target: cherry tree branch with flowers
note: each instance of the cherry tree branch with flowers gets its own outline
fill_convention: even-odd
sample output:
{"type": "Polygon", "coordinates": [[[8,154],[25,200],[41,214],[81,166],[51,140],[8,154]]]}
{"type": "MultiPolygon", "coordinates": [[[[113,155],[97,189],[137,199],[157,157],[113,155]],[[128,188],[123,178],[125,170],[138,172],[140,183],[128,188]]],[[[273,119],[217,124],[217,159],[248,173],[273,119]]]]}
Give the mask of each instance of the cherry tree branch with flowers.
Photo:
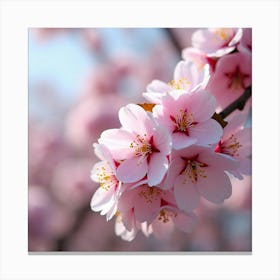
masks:
{"type": "MultiPolygon", "coordinates": [[[[95,152],[101,161],[94,165],[91,175],[92,180],[101,184],[91,199],[91,209],[103,215],[109,220],[116,216],[115,231],[123,240],[132,241],[140,230],[147,236],[152,234],[161,239],[167,238],[175,227],[185,232],[191,232],[197,223],[196,210],[199,206],[201,198],[215,204],[221,204],[232,195],[231,175],[239,179],[251,172],[251,129],[245,125],[250,107],[251,85],[251,30],[239,28],[198,29],[192,36],[192,47],[184,49],[182,53],[183,59],[176,65],[173,79],[167,83],[155,80],[148,84],[143,96],[148,102],[143,104],[129,104],[118,111],[121,127],[103,131],[94,146],[95,152]],[[237,114],[236,109],[243,110],[243,114],[237,114]]],[[[171,30],[166,29],[176,49],[180,46],[171,30]]]]}
{"type": "MultiPolygon", "coordinates": [[[[192,231],[198,222],[196,211],[202,198],[214,204],[220,204],[232,195],[231,175],[241,180],[243,176],[251,173],[251,128],[245,125],[251,106],[251,60],[252,55],[251,30],[239,28],[217,28],[215,29],[202,29],[195,32],[192,37],[192,47],[183,49],[170,29],[166,29],[176,49],[182,54],[183,60],[178,63],[174,71],[174,76],[169,83],[155,80],[150,83],[143,95],[147,102],[139,105],[129,104],[121,108],[119,112],[120,128],[105,130],[94,145],[95,152],[100,160],[93,168],[91,175],[92,180],[98,182],[100,186],[93,195],[90,205],[92,210],[106,216],[107,220],[115,219],[115,233],[124,240],[132,241],[140,231],[147,236],[152,234],[161,239],[166,239],[175,228],[187,233],[192,231]]],[[[73,228],[73,235],[90,207],[81,210],[81,217],[73,228]]],[[[58,241],[62,249],[67,241],[67,237],[58,241]]]]}

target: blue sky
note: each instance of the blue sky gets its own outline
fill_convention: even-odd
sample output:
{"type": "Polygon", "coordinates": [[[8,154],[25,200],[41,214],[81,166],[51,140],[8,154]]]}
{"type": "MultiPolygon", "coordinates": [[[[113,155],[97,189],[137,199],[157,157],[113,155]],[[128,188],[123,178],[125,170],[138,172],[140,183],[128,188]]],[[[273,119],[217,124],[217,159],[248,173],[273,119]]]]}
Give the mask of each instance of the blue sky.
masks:
{"type": "MultiPolygon", "coordinates": [[[[87,52],[84,44],[78,33],[71,33],[59,34],[50,39],[43,42],[38,41],[30,31],[29,38],[29,85],[38,81],[46,81],[55,86],[59,93],[70,99],[75,97],[80,88],[84,78],[89,71],[97,64],[97,58],[87,52]]],[[[158,39],[163,38],[163,34],[159,29],[134,29],[133,39],[128,40],[124,33],[121,29],[103,29],[101,35],[106,43],[105,47],[107,52],[111,55],[115,55],[123,52],[127,53],[132,51],[136,52],[140,55],[145,53],[158,39]]]]}

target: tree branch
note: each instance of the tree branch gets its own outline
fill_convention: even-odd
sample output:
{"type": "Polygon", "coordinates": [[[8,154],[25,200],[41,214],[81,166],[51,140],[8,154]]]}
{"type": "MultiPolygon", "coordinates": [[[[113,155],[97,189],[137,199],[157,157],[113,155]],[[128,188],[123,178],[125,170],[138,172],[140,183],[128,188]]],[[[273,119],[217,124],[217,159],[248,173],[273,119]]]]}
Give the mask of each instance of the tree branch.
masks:
{"type": "Polygon", "coordinates": [[[234,111],[237,109],[241,111],[242,110],[243,110],[246,104],[246,103],[251,96],[251,93],[252,89],[250,85],[249,87],[247,87],[242,95],[237,99],[225,108],[223,111],[218,114],[222,119],[224,119],[234,111]]]}
{"type": "Polygon", "coordinates": [[[168,37],[172,43],[179,55],[180,57],[181,55],[181,54],[183,47],[175,35],[172,30],[172,28],[166,28],[164,29],[168,37]]]}

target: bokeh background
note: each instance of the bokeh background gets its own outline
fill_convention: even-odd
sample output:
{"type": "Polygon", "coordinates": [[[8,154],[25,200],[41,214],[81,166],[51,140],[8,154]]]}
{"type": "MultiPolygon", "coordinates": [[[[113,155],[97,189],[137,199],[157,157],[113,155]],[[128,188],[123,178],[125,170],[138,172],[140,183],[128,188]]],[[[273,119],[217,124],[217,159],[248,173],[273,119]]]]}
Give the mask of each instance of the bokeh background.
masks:
{"type": "MultiPolygon", "coordinates": [[[[98,185],[90,180],[90,171],[97,159],[93,151],[92,144],[96,141],[103,130],[120,126],[117,115],[119,108],[131,102],[138,103],[145,102],[141,94],[145,91],[146,85],[154,79],[166,81],[172,80],[174,67],[182,57],[166,29],[140,28],[113,29],[93,28],[31,28],[29,32],[29,95],[28,184],[28,248],[30,252],[63,251],[85,252],[158,251],[201,251],[205,252],[220,251],[251,251],[251,176],[241,181],[232,178],[233,194],[223,205],[218,206],[202,201],[201,206],[196,212],[199,217],[198,226],[190,235],[176,230],[169,241],[156,240],[152,235],[148,239],[140,231],[133,242],[124,241],[114,233],[114,220],[107,222],[105,217],[91,211],[89,203],[98,185]]],[[[182,48],[190,46],[194,28],[171,29],[172,33],[182,48]]]]}

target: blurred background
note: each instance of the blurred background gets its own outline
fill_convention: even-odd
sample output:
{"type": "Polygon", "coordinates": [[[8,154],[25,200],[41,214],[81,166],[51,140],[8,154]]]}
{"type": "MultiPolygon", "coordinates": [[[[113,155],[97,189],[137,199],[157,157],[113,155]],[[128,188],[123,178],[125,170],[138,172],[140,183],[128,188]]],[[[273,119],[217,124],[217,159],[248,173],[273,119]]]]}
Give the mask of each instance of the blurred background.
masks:
{"type": "Polygon", "coordinates": [[[141,97],[148,83],[155,79],[166,81],[172,80],[174,67],[181,58],[181,54],[176,47],[176,42],[183,48],[190,46],[193,28],[181,28],[171,30],[147,28],[143,29],[63,28],[31,28],[29,32],[29,103],[28,176],[29,180],[28,193],[28,249],[33,252],[58,251],[90,252],[103,251],[109,252],[132,251],[251,251],[251,176],[241,181],[232,178],[233,194],[222,206],[215,206],[203,200],[197,212],[199,219],[198,227],[189,235],[176,230],[169,241],[156,240],[153,236],[146,238],[140,231],[133,242],[124,241],[114,233],[114,220],[107,222],[105,217],[91,211],[89,205],[92,196],[98,186],[90,178],[90,172],[94,164],[98,160],[94,154],[92,146],[103,130],[120,126],[117,115],[120,107],[129,103],[141,103],[146,101],[141,97]]]}

